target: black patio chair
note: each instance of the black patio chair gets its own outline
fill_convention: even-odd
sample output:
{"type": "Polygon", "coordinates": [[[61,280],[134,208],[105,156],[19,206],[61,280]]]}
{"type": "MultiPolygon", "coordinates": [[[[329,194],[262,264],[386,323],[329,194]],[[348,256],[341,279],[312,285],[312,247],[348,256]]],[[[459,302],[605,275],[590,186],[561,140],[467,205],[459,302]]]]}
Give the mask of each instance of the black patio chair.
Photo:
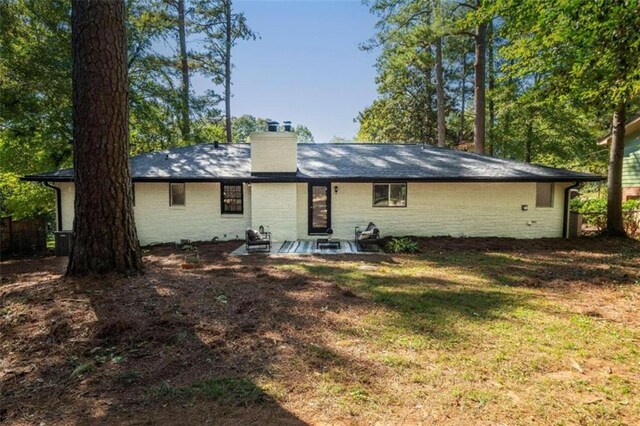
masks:
{"type": "Polygon", "coordinates": [[[355,240],[356,248],[360,251],[373,251],[372,248],[375,247],[378,252],[383,241],[380,238],[380,232],[378,227],[371,221],[367,226],[364,231],[361,231],[360,227],[355,227],[355,240]]]}
{"type": "Polygon", "coordinates": [[[245,238],[246,248],[247,252],[258,251],[270,252],[271,248],[271,232],[265,232],[261,233],[252,229],[247,229],[245,233],[245,238]]]}

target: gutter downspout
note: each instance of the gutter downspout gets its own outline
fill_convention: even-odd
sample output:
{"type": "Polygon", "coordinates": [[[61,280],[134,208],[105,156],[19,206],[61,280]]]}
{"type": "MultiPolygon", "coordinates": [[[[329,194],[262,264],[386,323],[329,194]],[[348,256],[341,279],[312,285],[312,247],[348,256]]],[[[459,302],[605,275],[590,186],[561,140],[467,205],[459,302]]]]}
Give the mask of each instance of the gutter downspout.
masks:
{"type": "Polygon", "coordinates": [[[50,183],[46,181],[42,183],[45,186],[52,189],[56,192],[56,197],[57,219],[57,229],[58,231],[62,231],[62,219],[61,196],[61,192],[60,188],[50,184],[50,183]]]}
{"type": "Polygon", "coordinates": [[[563,222],[563,230],[562,237],[566,239],[569,238],[569,234],[568,230],[570,209],[570,191],[579,187],[581,182],[576,182],[570,186],[565,189],[564,211],[563,222]]]}

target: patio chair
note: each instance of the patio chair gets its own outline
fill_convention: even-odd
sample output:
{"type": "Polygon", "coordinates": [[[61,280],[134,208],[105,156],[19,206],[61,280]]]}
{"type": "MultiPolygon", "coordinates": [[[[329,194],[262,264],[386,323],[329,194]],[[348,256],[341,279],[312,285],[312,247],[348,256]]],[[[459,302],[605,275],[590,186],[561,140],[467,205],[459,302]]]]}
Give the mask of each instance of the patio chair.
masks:
{"type": "Polygon", "coordinates": [[[355,240],[356,248],[360,251],[371,251],[374,246],[378,252],[382,242],[380,238],[380,232],[378,227],[371,221],[367,226],[364,231],[361,231],[360,227],[355,227],[355,240]]]}
{"type": "Polygon", "coordinates": [[[255,230],[251,229],[247,229],[245,233],[245,238],[246,248],[247,252],[257,251],[261,251],[270,252],[271,248],[271,232],[265,232],[261,233],[255,230]]]}

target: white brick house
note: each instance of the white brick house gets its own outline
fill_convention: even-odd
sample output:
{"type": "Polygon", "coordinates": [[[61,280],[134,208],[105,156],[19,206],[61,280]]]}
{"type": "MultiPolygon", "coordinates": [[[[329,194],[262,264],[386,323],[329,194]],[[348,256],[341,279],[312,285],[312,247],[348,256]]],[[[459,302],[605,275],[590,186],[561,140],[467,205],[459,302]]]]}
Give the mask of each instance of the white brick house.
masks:
{"type": "MultiPolygon", "coordinates": [[[[252,134],[249,144],[203,144],[136,156],[131,159],[135,201],[134,211],[139,239],[142,245],[182,240],[242,239],[246,228],[264,227],[271,232],[274,240],[307,239],[333,228],[335,238],[352,239],[354,228],[374,221],[384,236],[494,236],[519,238],[562,237],[567,234],[568,200],[569,190],[581,182],[603,180],[598,176],[422,145],[380,144],[298,144],[294,132],[262,132],[252,134]]],[[[26,176],[25,180],[45,182],[56,189],[58,230],[72,230],[74,211],[73,169],[67,169],[38,175],[26,176]]]]}

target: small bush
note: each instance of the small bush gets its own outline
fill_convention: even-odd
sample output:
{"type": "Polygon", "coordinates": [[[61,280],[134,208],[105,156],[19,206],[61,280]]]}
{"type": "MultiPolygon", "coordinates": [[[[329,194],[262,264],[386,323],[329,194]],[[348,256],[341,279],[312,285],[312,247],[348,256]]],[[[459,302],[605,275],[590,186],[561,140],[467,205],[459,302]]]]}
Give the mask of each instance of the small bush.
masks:
{"type": "MultiPolygon", "coordinates": [[[[598,231],[602,231],[606,230],[607,220],[607,198],[593,198],[585,199],[577,197],[571,200],[571,210],[582,214],[584,223],[595,227],[598,231]]],[[[635,235],[640,229],[640,200],[629,200],[622,203],[623,215],[623,219],[626,232],[630,235],[635,235]]]]}
{"type": "Polygon", "coordinates": [[[392,253],[415,253],[419,251],[417,242],[409,237],[404,237],[402,238],[392,238],[386,245],[386,251],[392,253]]]}

